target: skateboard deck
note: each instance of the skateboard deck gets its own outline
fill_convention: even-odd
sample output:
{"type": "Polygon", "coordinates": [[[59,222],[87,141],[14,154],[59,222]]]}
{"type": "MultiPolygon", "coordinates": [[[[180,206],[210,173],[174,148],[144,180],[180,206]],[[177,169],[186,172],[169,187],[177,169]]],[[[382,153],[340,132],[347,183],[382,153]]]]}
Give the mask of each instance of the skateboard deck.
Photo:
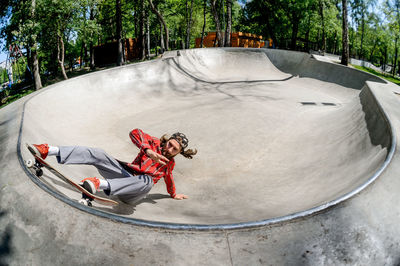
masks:
{"type": "Polygon", "coordinates": [[[78,202],[87,206],[91,206],[93,200],[103,205],[118,205],[118,202],[110,199],[97,196],[87,191],[84,187],[73,180],[67,177],[61,173],[48,163],[40,157],[39,157],[33,152],[27,143],[26,145],[28,149],[33,156],[35,160],[34,162],[30,159],[25,162],[26,166],[34,170],[37,177],[42,177],[43,173],[42,167],[44,167],[60,179],[66,183],[70,185],[78,191],[82,193],[82,197],[78,202]]]}

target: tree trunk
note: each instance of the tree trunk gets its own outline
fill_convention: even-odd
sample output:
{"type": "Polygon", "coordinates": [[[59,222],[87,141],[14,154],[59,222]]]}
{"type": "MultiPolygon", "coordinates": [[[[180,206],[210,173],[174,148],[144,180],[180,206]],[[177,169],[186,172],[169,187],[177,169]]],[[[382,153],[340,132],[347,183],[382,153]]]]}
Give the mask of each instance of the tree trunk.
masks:
{"type": "Polygon", "coordinates": [[[281,42],[279,41],[278,43],[278,39],[276,35],[272,25],[275,23],[280,23],[274,20],[275,17],[273,12],[267,4],[263,10],[264,11],[263,14],[265,16],[263,16],[268,32],[268,33],[271,38],[273,42],[273,46],[277,47],[279,46],[281,42]],[[270,19],[272,19],[272,23],[271,24],[270,19]]]}
{"type": "Polygon", "coordinates": [[[322,30],[322,50],[324,54],[326,51],[326,42],[325,29],[324,12],[324,0],[320,0],[319,3],[321,20],[322,30]]]}
{"type": "Polygon", "coordinates": [[[148,0],[150,4],[151,8],[153,12],[154,13],[155,13],[159,20],[162,25],[163,25],[166,37],[164,38],[166,38],[165,42],[166,50],[169,50],[169,31],[165,21],[162,15],[155,7],[152,1],[153,0],[148,0]]]}
{"type": "MultiPolygon", "coordinates": [[[[361,17],[362,15],[362,19],[361,24],[362,22],[361,29],[361,40],[360,53],[360,57],[363,61],[364,59],[364,55],[363,46],[364,38],[365,26],[364,11],[364,7],[362,7],[362,12],[361,17]]],[[[364,5],[363,3],[362,5],[364,5]]]]}
{"type": "Polygon", "coordinates": [[[387,52],[388,48],[389,47],[385,46],[384,61],[385,71],[386,69],[387,61],[388,53],[387,52]]]}
{"type": "Polygon", "coordinates": [[[225,32],[226,30],[225,25],[226,27],[225,22],[225,13],[224,0],[221,0],[222,16],[222,27],[221,31],[222,38],[222,46],[225,46],[225,34],[222,34],[222,32],[225,32]]]}
{"type": "Polygon", "coordinates": [[[32,62],[32,58],[31,51],[29,45],[27,45],[25,46],[26,52],[27,62],[27,66],[29,73],[29,77],[27,77],[27,79],[32,81],[32,82],[34,81],[33,77],[32,68],[33,70],[32,62]]]}
{"type": "Polygon", "coordinates": [[[93,70],[95,69],[94,52],[93,42],[90,42],[90,69],[93,70]]]}
{"type": "Polygon", "coordinates": [[[214,19],[216,26],[216,41],[218,42],[218,46],[221,47],[222,47],[222,43],[221,28],[218,14],[216,8],[216,0],[211,0],[211,5],[212,11],[214,18],[214,19]]]}
{"type": "Polygon", "coordinates": [[[190,37],[192,22],[193,5],[194,0],[191,0],[191,3],[189,13],[187,24],[186,39],[186,47],[189,48],[190,48],[190,37]]]}
{"type": "Polygon", "coordinates": [[[336,49],[337,45],[336,47],[337,43],[337,32],[335,29],[334,38],[334,39],[332,51],[333,54],[336,54],[336,49]]]}
{"type": "Polygon", "coordinates": [[[84,51],[84,48],[85,44],[82,40],[82,44],[80,54],[80,60],[79,65],[80,63],[80,68],[82,68],[83,64],[84,59],[83,61],[84,53],[83,55],[84,51]]]}
{"type": "Polygon", "coordinates": [[[143,2],[138,0],[133,2],[135,3],[134,7],[134,25],[135,39],[136,37],[138,41],[139,40],[140,20],[140,15],[141,2],[143,2]]]}
{"type": "Polygon", "coordinates": [[[57,50],[57,56],[58,62],[62,72],[62,74],[65,80],[69,79],[68,78],[65,71],[64,62],[64,42],[62,36],[58,35],[57,50]]]}
{"type": "Polygon", "coordinates": [[[231,45],[231,37],[232,19],[232,11],[231,13],[232,6],[232,2],[231,0],[227,0],[227,21],[226,25],[225,40],[225,47],[230,47],[231,45]]]}
{"type": "Polygon", "coordinates": [[[351,57],[352,53],[356,59],[357,57],[357,49],[354,47],[357,47],[353,44],[356,43],[356,39],[357,37],[355,31],[351,31],[350,35],[349,36],[349,57],[351,57]]]}
{"type": "Polygon", "coordinates": [[[290,45],[292,50],[296,50],[297,36],[299,25],[299,18],[297,14],[293,10],[292,17],[292,32],[291,41],[291,45],[290,45]]]}
{"type": "Polygon", "coordinates": [[[147,16],[146,25],[146,55],[147,59],[150,59],[150,29],[149,16],[147,16]]]}
{"type": "Polygon", "coordinates": [[[162,30],[163,26],[161,22],[160,23],[160,49],[161,49],[160,53],[163,54],[165,49],[164,43],[163,28],[162,30]]]}
{"type": "Polygon", "coordinates": [[[343,27],[342,36],[342,53],[341,64],[348,66],[349,56],[348,35],[348,31],[347,14],[347,0],[342,0],[342,29],[343,27]]]}
{"type": "Polygon", "coordinates": [[[88,62],[87,57],[87,49],[88,51],[87,47],[88,48],[86,44],[84,47],[84,53],[83,60],[85,67],[87,64],[87,60],[88,62]]]}
{"type": "Polygon", "coordinates": [[[206,8],[207,0],[204,0],[203,13],[203,25],[201,39],[200,48],[203,48],[204,35],[205,31],[206,23],[206,8]]]}
{"type": "Polygon", "coordinates": [[[308,53],[310,49],[309,48],[309,37],[311,25],[310,24],[310,20],[311,20],[310,16],[308,17],[307,30],[305,36],[306,43],[305,45],[305,49],[308,53]]]}
{"type": "Polygon", "coordinates": [[[185,41],[184,44],[183,49],[186,49],[184,48],[186,45],[187,35],[189,20],[188,18],[189,16],[188,12],[189,14],[188,0],[185,0],[185,15],[186,31],[186,36],[181,38],[184,39],[185,37],[185,41]]]}
{"type": "MultiPolygon", "coordinates": [[[[93,70],[95,69],[94,56],[93,39],[93,35],[90,37],[92,37],[89,45],[90,49],[89,54],[90,52],[90,69],[93,70]]],[[[90,17],[89,17],[92,22],[94,19],[94,7],[92,4],[90,7],[90,17]]]]}
{"type": "Polygon", "coordinates": [[[395,75],[397,66],[396,63],[397,65],[398,52],[397,41],[398,43],[398,39],[396,36],[395,41],[395,54],[393,62],[393,66],[392,75],[393,76],[395,75]]]}
{"type": "Polygon", "coordinates": [[[121,0],[116,0],[116,34],[118,50],[117,51],[117,66],[121,66],[124,62],[123,61],[123,55],[122,36],[122,26],[121,7],[121,0]]]}
{"type": "MultiPolygon", "coordinates": [[[[31,37],[31,43],[30,48],[32,60],[33,70],[33,75],[35,87],[36,91],[42,88],[39,65],[37,51],[37,47],[36,34],[32,36],[31,37]]],[[[35,20],[35,18],[36,0],[32,0],[31,8],[32,8],[31,12],[31,16],[32,20],[35,20]]]]}
{"type": "Polygon", "coordinates": [[[40,74],[38,58],[37,53],[37,46],[35,43],[32,48],[32,53],[31,51],[32,56],[33,68],[33,75],[35,87],[36,90],[38,90],[42,88],[42,86],[40,74]]]}
{"type": "Polygon", "coordinates": [[[139,56],[140,60],[144,60],[145,58],[145,0],[141,0],[139,26],[139,43],[138,41],[139,47],[139,56]]]}
{"type": "Polygon", "coordinates": [[[373,48],[372,49],[370,55],[369,60],[372,64],[373,59],[372,61],[373,57],[374,51],[376,48],[378,41],[378,39],[375,39],[373,48]]]}

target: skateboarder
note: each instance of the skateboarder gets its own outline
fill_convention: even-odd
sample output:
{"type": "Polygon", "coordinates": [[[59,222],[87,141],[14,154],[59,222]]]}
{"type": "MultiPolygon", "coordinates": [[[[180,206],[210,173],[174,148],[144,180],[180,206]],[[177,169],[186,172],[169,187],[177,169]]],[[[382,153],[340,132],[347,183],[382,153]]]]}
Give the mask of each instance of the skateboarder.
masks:
{"type": "Polygon", "coordinates": [[[117,160],[105,153],[102,149],[79,146],[63,146],[57,147],[46,144],[36,144],[30,145],[31,149],[44,160],[48,156],[56,156],[58,163],[63,164],[85,164],[95,166],[99,172],[105,179],[100,179],[96,177],[92,177],[86,178],[81,181],[85,189],[94,194],[99,190],[103,190],[105,194],[117,196],[122,201],[129,204],[132,204],[143,198],[160,179],[164,178],[168,192],[172,198],[178,200],[187,199],[189,196],[182,194],[176,194],[174,181],[172,173],[175,165],[174,157],[179,154],[190,159],[197,153],[196,149],[186,149],[188,145],[188,138],[183,134],[178,132],[170,136],[164,135],[159,139],[151,136],[138,129],[134,129],[129,134],[132,141],[140,150],[140,152],[132,163],[127,163],[117,160]]]}

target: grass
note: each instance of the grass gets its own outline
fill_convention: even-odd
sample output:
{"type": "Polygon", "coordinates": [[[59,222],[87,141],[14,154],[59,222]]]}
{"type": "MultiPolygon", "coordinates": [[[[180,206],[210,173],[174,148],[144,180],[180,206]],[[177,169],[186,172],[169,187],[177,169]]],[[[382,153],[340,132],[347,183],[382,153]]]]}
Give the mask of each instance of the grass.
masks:
{"type": "MultiPolygon", "coordinates": [[[[11,89],[9,87],[2,92],[0,92],[0,109],[21,98],[35,91],[33,84],[14,84],[11,89]]],[[[85,68],[79,69],[72,71],[68,71],[67,74],[68,78],[71,78],[86,74],[115,66],[110,66],[106,67],[101,67],[91,71],[89,67],[85,68]]],[[[50,78],[42,77],[42,84],[43,88],[56,83],[64,80],[61,73],[56,77],[50,78]]]]}
{"type": "Polygon", "coordinates": [[[400,78],[394,77],[392,75],[388,74],[384,74],[376,71],[370,68],[354,65],[350,65],[355,68],[366,72],[371,73],[382,78],[394,83],[400,86],[400,78]]]}
{"type": "MultiPolygon", "coordinates": [[[[18,84],[13,84],[11,88],[6,88],[4,91],[0,92],[0,109],[19,99],[35,91],[33,84],[27,83],[16,83],[18,84]]],[[[45,87],[64,80],[64,79],[60,73],[57,77],[50,78],[42,77],[42,86],[45,87]]],[[[71,78],[82,75],[92,72],[89,68],[83,68],[76,70],[72,71],[68,71],[67,74],[68,78],[71,78]]],[[[101,70],[105,68],[98,68],[95,71],[101,70]]]]}
{"type": "Polygon", "coordinates": [[[26,89],[19,93],[17,93],[13,95],[6,97],[6,98],[3,103],[3,101],[2,101],[0,106],[3,107],[25,96],[35,91],[31,86],[29,89],[26,89]]]}

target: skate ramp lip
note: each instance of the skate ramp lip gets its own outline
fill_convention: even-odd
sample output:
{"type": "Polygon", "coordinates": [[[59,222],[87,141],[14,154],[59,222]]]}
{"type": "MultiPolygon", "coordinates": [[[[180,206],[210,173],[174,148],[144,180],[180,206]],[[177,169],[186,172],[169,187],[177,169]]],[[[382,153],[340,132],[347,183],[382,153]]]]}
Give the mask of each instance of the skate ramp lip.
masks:
{"type": "MultiPolygon", "coordinates": [[[[204,64],[196,68],[196,57],[211,57],[214,50],[217,56],[235,56],[238,51],[241,58],[234,58],[234,62],[246,63],[246,51],[234,49],[207,49],[204,53],[196,50],[186,62],[184,52],[178,60],[171,53],[160,60],[117,68],[87,75],[51,86],[25,103],[19,138],[18,152],[21,165],[34,182],[50,194],[75,207],[93,214],[125,223],[159,228],[193,230],[233,229],[254,227],[282,222],[314,214],[337,204],[359,193],[379,176],[390,162],[393,155],[396,141],[389,121],[370,88],[373,84],[363,80],[363,90],[355,92],[357,86],[347,87],[308,77],[300,78],[286,70],[291,67],[282,64],[278,66],[267,50],[261,50],[253,53],[262,53],[261,59],[249,73],[231,73],[225,69],[225,76],[211,75],[205,69],[218,70],[218,64],[211,67],[204,64]],[[175,173],[178,191],[192,196],[189,201],[166,201],[161,194],[166,194],[162,180],[149,200],[136,206],[134,213],[128,214],[120,210],[115,212],[102,208],[88,208],[69,198],[71,194],[58,184],[37,180],[22,162],[27,156],[21,145],[25,142],[40,142],[45,137],[51,144],[64,145],[84,145],[102,148],[119,159],[130,161],[136,156],[136,150],[127,137],[129,130],[139,127],[156,136],[179,129],[187,134],[193,146],[199,148],[199,155],[189,162],[178,158],[175,173]],[[208,146],[201,143],[213,143],[211,137],[206,133],[210,131],[234,142],[230,145],[219,144],[222,148],[232,155],[234,163],[247,159],[235,153],[242,140],[247,140],[251,149],[258,145],[245,130],[235,129],[229,122],[241,123],[259,133],[267,128],[256,124],[269,119],[274,122],[266,127],[271,131],[266,138],[273,143],[256,155],[262,158],[269,156],[269,171],[280,179],[267,178],[260,180],[263,176],[250,171],[252,167],[257,167],[266,172],[262,166],[266,162],[259,159],[245,161],[247,168],[241,169],[232,163],[222,168],[216,143],[208,146]],[[328,196],[315,202],[303,200],[304,205],[296,203],[293,196],[290,203],[273,198],[278,196],[290,198],[290,193],[298,197],[308,193],[321,198],[320,186],[312,184],[320,176],[330,176],[325,181],[331,186],[339,181],[346,183],[335,192],[324,191],[328,196]],[[153,121],[146,123],[139,118],[143,113],[150,114],[151,120],[164,114],[168,120],[181,121],[171,125],[167,123],[159,125],[153,121]],[[269,189],[266,183],[277,189],[281,181],[281,190],[263,202],[256,196],[264,189],[269,189]],[[254,186],[263,187],[254,194],[242,198],[243,204],[234,200],[242,194],[241,187],[248,191],[254,186]],[[331,131],[338,134],[326,148],[320,138],[331,131]],[[316,157],[306,160],[314,152],[319,152],[327,167],[316,167],[316,157]],[[343,138],[352,147],[364,146],[363,150],[356,152],[347,150],[339,145],[343,138]],[[169,112],[162,103],[173,98],[178,107],[169,112]],[[336,168],[339,163],[349,160],[348,156],[357,158],[346,169],[336,168]],[[54,101],[38,115],[37,103],[50,100],[54,101]],[[313,139],[307,136],[309,129],[302,127],[297,123],[314,124],[313,139]],[[216,194],[232,201],[234,205],[223,205],[216,197],[206,198],[216,194]],[[342,123],[319,126],[323,121],[339,121],[345,117],[351,117],[342,123]],[[268,65],[268,72],[253,73],[263,62],[268,65]],[[297,158],[298,162],[292,162],[294,170],[286,169],[282,164],[297,158]],[[293,171],[300,171],[302,165],[313,168],[296,176],[293,171]],[[386,129],[376,133],[373,126],[379,124],[386,129]],[[46,125],[34,118],[46,115],[46,125]],[[268,210],[260,214],[264,206],[274,206],[275,210],[268,210]],[[297,130],[298,138],[283,132],[297,130]],[[210,182],[216,185],[204,190],[204,183],[210,182]],[[335,146],[337,155],[334,159],[329,157],[335,146]],[[210,200],[221,209],[211,210],[210,200]],[[228,180],[235,174],[242,179],[234,181],[228,180]],[[358,176],[353,180],[343,179],[352,174],[358,176]],[[187,116],[181,114],[181,109],[190,111],[187,116]],[[303,115],[290,116],[290,112],[298,112],[303,115]],[[297,188],[298,184],[305,184],[303,190],[297,188]],[[179,218],[167,220],[169,214],[179,218]],[[146,101],[147,106],[139,106],[141,101],[146,101]],[[247,118],[253,114],[254,124],[247,118]],[[196,194],[192,187],[203,191],[196,194]],[[209,155],[215,153],[210,159],[200,153],[209,155]],[[242,208],[236,214],[233,207],[242,208]],[[289,180],[299,180],[290,185],[289,180]],[[223,212],[227,206],[233,209],[223,212]],[[135,96],[126,96],[129,91],[135,96]],[[187,174],[193,179],[184,179],[187,174]],[[202,128],[197,125],[203,120],[202,128]],[[247,209],[254,205],[254,211],[247,209]],[[237,135],[245,137],[234,139],[237,135]],[[228,127],[224,132],[223,125],[228,127]],[[80,106],[89,102],[88,106],[80,106]]],[[[93,175],[93,170],[82,167],[59,166],[52,162],[63,174],[77,178],[93,175]]],[[[225,58],[223,63],[232,62],[232,58],[225,58]]],[[[271,188],[267,194],[275,193],[271,188]]]]}

